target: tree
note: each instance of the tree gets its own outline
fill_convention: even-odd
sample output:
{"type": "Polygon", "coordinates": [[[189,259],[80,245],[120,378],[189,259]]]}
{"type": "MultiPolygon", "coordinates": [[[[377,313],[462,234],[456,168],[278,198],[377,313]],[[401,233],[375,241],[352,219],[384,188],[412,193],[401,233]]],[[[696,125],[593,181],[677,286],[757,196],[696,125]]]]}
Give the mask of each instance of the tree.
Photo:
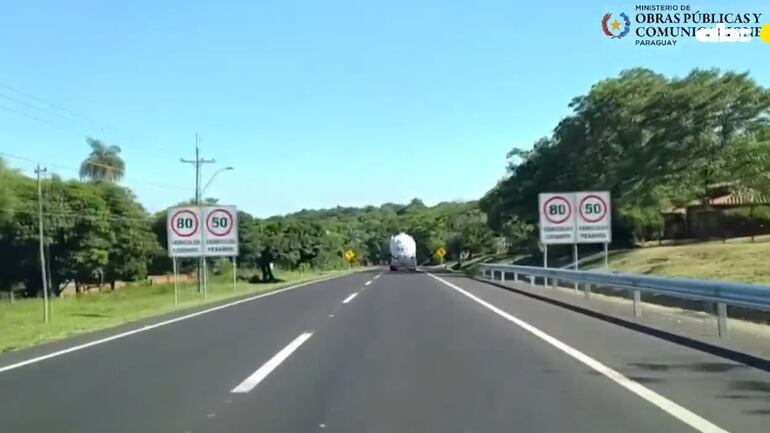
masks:
{"type": "Polygon", "coordinates": [[[81,163],[80,170],[80,176],[81,180],[88,180],[96,182],[109,182],[114,183],[123,178],[125,171],[125,164],[119,155],[121,151],[120,147],[113,145],[108,145],[99,140],[88,137],[86,140],[91,149],[89,156],[81,163]]]}
{"type": "Polygon", "coordinates": [[[17,204],[16,195],[14,191],[17,186],[22,180],[22,176],[6,167],[4,160],[0,157],[0,223],[12,218],[14,209],[17,204]]]}
{"type": "Polygon", "coordinates": [[[503,223],[500,233],[505,239],[509,252],[514,253],[521,250],[525,250],[529,245],[527,245],[534,230],[534,226],[518,219],[518,217],[514,216],[503,223]]]}
{"type": "Polygon", "coordinates": [[[528,150],[515,148],[509,153],[508,177],[499,183],[480,200],[480,208],[487,213],[490,226],[499,231],[512,216],[532,226],[538,222],[537,197],[540,192],[587,190],[609,190],[613,198],[613,238],[622,244],[649,237],[660,230],[660,209],[667,204],[705,198],[713,184],[730,184],[737,188],[767,189],[770,158],[767,126],[770,118],[770,92],[753,81],[747,74],[709,70],[695,70],[683,78],[670,79],[646,69],[633,69],[594,85],[586,95],[574,98],[570,105],[574,112],[558,123],[552,135],[539,140],[528,150]]]}
{"type": "Polygon", "coordinates": [[[128,189],[107,183],[97,184],[98,190],[108,209],[109,237],[108,259],[103,277],[108,281],[114,290],[116,280],[129,281],[134,281],[147,277],[148,267],[154,257],[160,255],[162,250],[150,226],[150,217],[136,200],[135,196],[128,189]]]}

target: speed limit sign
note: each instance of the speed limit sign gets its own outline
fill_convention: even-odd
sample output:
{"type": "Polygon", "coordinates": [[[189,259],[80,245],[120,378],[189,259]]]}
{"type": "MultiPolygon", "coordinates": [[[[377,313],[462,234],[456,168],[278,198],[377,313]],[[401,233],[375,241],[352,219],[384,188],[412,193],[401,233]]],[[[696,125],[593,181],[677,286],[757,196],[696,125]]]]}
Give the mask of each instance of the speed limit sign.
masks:
{"type": "Polygon", "coordinates": [[[577,219],[577,241],[580,243],[607,243],[611,242],[611,216],[610,193],[603,190],[603,192],[582,192],[576,193],[577,219]]]}
{"type": "Polygon", "coordinates": [[[233,214],[230,210],[223,208],[210,209],[206,218],[206,225],[210,234],[215,237],[224,237],[230,234],[234,227],[234,222],[235,218],[233,214]]]}
{"type": "Polygon", "coordinates": [[[233,257],[238,255],[238,228],[237,209],[233,206],[214,206],[192,207],[171,208],[168,212],[167,223],[168,253],[170,257],[186,257],[219,256],[233,257]]]}
{"type": "Polygon", "coordinates": [[[575,242],[575,224],[574,207],[575,193],[540,193],[539,198],[540,230],[541,242],[546,245],[551,244],[570,244],[575,242]]]}
{"type": "Polygon", "coordinates": [[[203,250],[200,236],[201,232],[201,222],[198,208],[195,207],[174,208],[168,211],[167,222],[168,254],[172,257],[193,257],[200,256],[203,250]]]}
{"type": "Polygon", "coordinates": [[[171,220],[170,229],[178,236],[184,238],[188,238],[197,234],[199,227],[199,219],[196,212],[184,209],[174,213],[171,220]]]}
{"type": "Polygon", "coordinates": [[[238,256],[238,250],[237,209],[232,206],[220,206],[216,207],[204,207],[205,220],[204,239],[206,256],[238,256]]]}

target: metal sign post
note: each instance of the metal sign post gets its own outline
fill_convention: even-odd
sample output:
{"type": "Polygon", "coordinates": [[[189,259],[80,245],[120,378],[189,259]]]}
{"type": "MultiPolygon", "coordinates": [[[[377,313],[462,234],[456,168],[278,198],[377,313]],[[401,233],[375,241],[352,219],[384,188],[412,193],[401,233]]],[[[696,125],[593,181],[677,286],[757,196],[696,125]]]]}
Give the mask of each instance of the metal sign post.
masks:
{"type": "MultiPolygon", "coordinates": [[[[543,267],[546,268],[548,267],[548,244],[544,244],[543,247],[543,267]]],[[[543,278],[543,285],[547,287],[548,287],[548,277],[544,277],[546,278],[543,278]]]]}
{"type": "Polygon", "coordinates": [[[604,244],[604,268],[607,269],[608,269],[608,244],[606,241],[604,244]]]}
{"type": "Polygon", "coordinates": [[[206,235],[208,231],[206,215],[202,207],[199,206],[199,211],[202,218],[204,222],[204,226],[201,232],[201,239],[202,245],[201,256],[200,260],[201,268],[200,275],[204,302],[208,299],[207,274],[207,263],[206,256],[208,246],[206,240],[206,235]]]}
{"type": "Polygon", "coordinates": [[[233,256],[232,260],[233,268],[233,290],[237,292],[237,257],[233,256]]]}
{"type": "MultiPolygon", "coordinates": [[[[206,226],[201,232],[202,240],[202,255],[201,259],[202,265],[202,288],[204,301],[208,300],[207,270],[207,258],[206,260],[208,246],[207,243],[206,235],[208,231],[206,226]]],[[[203,212],[200,213],[203,215],[203,212]]]]}
{"type": "Polygon", "coordinates": [[[178,274],[177,261],[176,257],[172,257],[172,262],[174,281],[174,306],[178,306],[179,302],[178,289],[178,274]]]}
{"type": "Polygon", "coordinates": [[[205,254],[202,258],[202,279],[203,291],[204,300],[205,302],[208,298],[208,293],[207,266],[207,260],[205,256],[205,254]]]}
{"type": "MultiPolygon", "coordinates": [[[[579,259],[578,244],[576,243],[574,244],[573,245],[573,256],[574,270],[578,270],[579,263],[579,259]]],[[[575,281],[574,286],[575,291],[579,291],[579,284],[575,281]]]]}

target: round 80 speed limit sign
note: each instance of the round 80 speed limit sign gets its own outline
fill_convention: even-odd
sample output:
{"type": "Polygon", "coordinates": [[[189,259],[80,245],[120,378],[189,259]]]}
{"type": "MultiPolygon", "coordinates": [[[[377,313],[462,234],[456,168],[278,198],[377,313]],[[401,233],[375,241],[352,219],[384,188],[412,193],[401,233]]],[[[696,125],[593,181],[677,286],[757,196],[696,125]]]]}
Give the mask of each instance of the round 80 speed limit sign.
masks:
{"type": "Polygon", "coordinates": [[[568,220],[572,213],[570,201],[561,196],[553,196],[544,202],[542,212],[546,219],[552,224],[561,224],[568,220]]]}
{"type": "Polygon", "coordinates": [[[170,223],[171,230],[178,236],[182,238],[187,238],[195,235],[198,231],[200,224],[197,214],[189,210],[183,209],[173,214],[170,223]]]}
{"type": "Polygon", "coordinates": [[[219,237],[224,237],[229,235],[232,231],[235,224],[233,214],[227,209],[221,208],[217,208],[210,211],[206,219],[206,227],[208,232],[213,235],[219,237]]]}

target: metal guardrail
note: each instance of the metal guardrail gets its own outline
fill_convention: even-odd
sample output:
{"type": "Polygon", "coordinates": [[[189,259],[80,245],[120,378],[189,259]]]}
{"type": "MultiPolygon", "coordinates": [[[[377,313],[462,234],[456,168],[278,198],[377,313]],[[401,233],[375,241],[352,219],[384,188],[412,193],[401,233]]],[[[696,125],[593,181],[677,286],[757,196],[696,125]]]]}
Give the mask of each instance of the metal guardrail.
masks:
{"type": "Polygon", "coordinates": [[[583,284],[585,297],[590,298],[591,286],[598,286],[630,290],[633,295],[634,316],[640,317],[642,312],[641,303],[641,292],[650,292],[685,299],[712,302],[716,305],[716,311],[719,335],[723,337],[728,335],[727,318],[727,305],[731,305],[763,310],[770,310],[770,286],[734,282],[665,277],[609,272],[584,271],[499,264],[483,264],[479,266],[485,278],[503,281],[509,280],[508,276],[512,275],[511,281],[518,281],[525,276],[534,287],[536,278],[541,278],[545,286],[549,286],[549,279],[553,281],[564,281],[573,283],[576,290],[583,284]]]}

